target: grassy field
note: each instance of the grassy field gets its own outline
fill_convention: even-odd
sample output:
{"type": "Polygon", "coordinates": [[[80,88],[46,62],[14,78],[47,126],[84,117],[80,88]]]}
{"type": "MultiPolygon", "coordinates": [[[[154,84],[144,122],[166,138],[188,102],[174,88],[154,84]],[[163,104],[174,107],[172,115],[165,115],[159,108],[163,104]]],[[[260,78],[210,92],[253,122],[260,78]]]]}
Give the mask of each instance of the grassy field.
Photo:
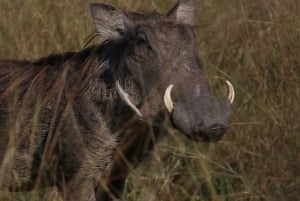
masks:
{"type": "MultiPolygon", "coordinates": [[[[296,201],[300,199],[300,11],[300,0],[227,0],[198,0],[197,5],[197,34],[199,49],[206,73],[214,86],[218,86],[221,78],[225,78],[233,82],[236,90],[236,96],[231,119],[231,128],[223,140],[215,144],[208,144],[192,142],[177,133],[168,136],[159,143],[152,156],[133,172],[126,184],[124,200],[139,201],[161,200],[166,201],[210,201],[296,201]]],[[[89,1],[75,0],[0,0],[0,59],[34,59],[51,53],[81,49],[88,35],[93,32],[93,26],[89,11],[89,1]]],[[[147,1],[138,0],[115,1],[103,1],[126,9],[158,11],[166,12],[176,1],[151,0],[147,1]]],[[[26,196],[18,195],[18,200],[25,200],[26,196]]],[[[214,88],[219,93],[219,87],[214,88]]]]}

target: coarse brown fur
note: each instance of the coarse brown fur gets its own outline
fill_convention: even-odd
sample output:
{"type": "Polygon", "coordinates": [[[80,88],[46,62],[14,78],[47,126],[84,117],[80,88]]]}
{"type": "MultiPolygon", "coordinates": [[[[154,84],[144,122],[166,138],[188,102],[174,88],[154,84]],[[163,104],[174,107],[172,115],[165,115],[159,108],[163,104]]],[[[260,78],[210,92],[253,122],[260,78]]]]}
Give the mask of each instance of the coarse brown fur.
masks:
{"type": "Polygon", "coordinates": [[[230,107],[228,100],[220,101],[211,93],[208,82],[203,74],[200,60],[197,53],[194,34],[192,30],[192,1],[182,0],[166,15],[123,12],[109,5],[101,4],[91,4],[91,11],[97,33],[103,40],[100,44],[86,48],[79,52],[71,52],[50,56],[33,61],[0,61],[0,190],[20,191],[36,189],[49,186],[56,186],[65,200],[113,200],[121,197],[124,183],[131,169],[146,157],[160,137],[166,133],[167,127],[173,127],[182,132],[188,137],[195,140],[214,141],[219,140],[226,131],[230,107]],[[168,112],[164,105],[163,97],[166,87],[174,85],[172,96],[174,103],[174,110],[168,112]]]}
{"type": "MultiPolygon", "coordinates": [[[[37,185],[42,186],[52,185],[62,178],[66,181],[75,174],[87,174],[83,177],[90,177],[103,171],[110,160],[112,152],[116,146],[116,138],[109,131],[105,121],[98,110],[88,100],[93,100],[93,96],[101,96],[105,97],[114,96],[115,92],[108,92],[105,85],[100,82],[97,87],[104,90],[91,91],[95,88],[93,81],[97,76],[95,72],[101,73],[105,67],[105,62],[96,62],[95,55],[99,48],[93,47],[79,53],[67,53],[63,55],[56,55],[33,62],[23,61],[1,61],[1,124],[0,137],[1,145],[0,158],[3,162],[1,166],[1,189],[6,188],[14,190],[30,189],[37,185]],[[57,166],[68,171],[58,172],[52,175],[57,166]],[[46,181],[35,181],[46,177],[46,181]]],[[[107,99],[107,104],[113,99],[107,99]]],[[[61,183],[56,185],[65,185],[61,183]]]]}

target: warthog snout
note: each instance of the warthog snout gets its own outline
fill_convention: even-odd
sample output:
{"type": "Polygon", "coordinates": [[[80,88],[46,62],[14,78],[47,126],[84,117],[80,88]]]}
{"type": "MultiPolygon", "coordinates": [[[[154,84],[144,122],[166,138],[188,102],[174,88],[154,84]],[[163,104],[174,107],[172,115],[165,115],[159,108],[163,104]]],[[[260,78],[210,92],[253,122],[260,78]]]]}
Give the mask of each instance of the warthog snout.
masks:
{"type": "Polygon", "coordinates": [[[235,93],[232,84],[228,81],[226,81],[228,88],[228,95],[226,100],[221,101],[210,95],[210,93],[206,93],[202,96],[196,96],[190,95],[190,99],[188,99],[173,101],[171,95],[174,85],[169,85],[166,90],[164,96],[164,102],[167,109],[171,116],[174,127],[178,129],[184,133],[188,137],[194,140],[200,141],[211,142],[220,140],[228,128],[227,120],[229,115],[230,107],[234,100],[235,93]],[[210,107],[211,104],[214,107],[210,107]]]}

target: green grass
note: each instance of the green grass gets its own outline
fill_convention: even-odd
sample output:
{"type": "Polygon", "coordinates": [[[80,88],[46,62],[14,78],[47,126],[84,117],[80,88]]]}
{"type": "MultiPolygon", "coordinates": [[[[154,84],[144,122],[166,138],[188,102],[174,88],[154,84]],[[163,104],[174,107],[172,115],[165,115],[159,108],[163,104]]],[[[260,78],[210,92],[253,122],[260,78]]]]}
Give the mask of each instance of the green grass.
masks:
{"type": "MultiPolygon", "coordinates": [[[[216,0],[197,1],[197,35],[200,53],[207,74],[214,85],[219,86],[220,78],[231,80],[237,92],[231,119],[231,128],[222,141],[215,144],[208,144],[192,142],[177,133],[168,136],[158,145],[150,159],[146,161],[131,174],[126,184],[125,200],[152,200],[231,201],[299,201],[300,193],[300,13],[300,1],[288,0],[230,0],[226,1],[216,0]]],[[[6,1],[2,0],[0,4],[0,58],[33,59],[55,52],[60,52],[80,49],[86,38],[94,29],[89,12],[89,1],[73,0],[52,1],[48,0],[14,0],[6,1]]],[[[112,1],[101,1],[129,9],[166,11],[175,1],[154,0],[150,1],[112,1]]],[[[34,195],[30,194],[25,196],[18,194],[15,199],[24,200],[34,195]]],[[[216,92],[221,94],[220,89],[216,86],[216,92]]]]}

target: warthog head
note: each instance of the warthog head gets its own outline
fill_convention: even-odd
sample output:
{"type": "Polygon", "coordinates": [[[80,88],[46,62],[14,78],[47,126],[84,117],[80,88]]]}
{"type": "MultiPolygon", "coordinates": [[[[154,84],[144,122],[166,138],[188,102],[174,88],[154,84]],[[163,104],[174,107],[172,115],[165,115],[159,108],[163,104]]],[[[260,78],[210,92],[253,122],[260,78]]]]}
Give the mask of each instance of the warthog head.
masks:
{"type": "Polygon", "coordinates": [[[226,81],[229,91],[227,99],[223,100],[219,100],[212,94],[207,80],[203,73],[203,71],[196,47],[195,35],[193,31],[194,6],[193,1],[186,0],[182,0],[165,15],[158,14],[128,13],[117,9],[110,5],[96,4],[91,4],[91,11],[98,35],[105,41],[114,45],[115,49],[111,61],[116,63],[119,68],[115,69],[116,86],[121,97],[134,112],[141,117],[149,117],[154,115],[162,108],[169,114],[172,125],[193,140],[214,141],[219,140],[228,128],[227,122],[230,111],[230,107],[234,99],[234,91],[232,86],[229,81],[226,81]],[[129,75],[125,78],[120,78],[125,75],[129,75]]]}
{"type": "Polygon", "coordinates": [[[193,1],[186,0],[182,0],[172,9],[165,15],[156,14],[128,13],[117,9],[111,6],[100,4],[91,4],[91,11],[95,23],[97,33],[106,41],[116,43],[121,53],[119,61],[114,61],[119,63],[119,76],[128,75],[125,79],[120,77],[116,84],[119,92],[125,102],[141,117],[150,117],[157,113],[163,103],[175,128],[181,131],[190,138],[196,140],[212,141],[220,139],[228,128],[227,121],[229,116],[230,108],[234,98],[234,91],[230,82],[226,81],[229,89],[227,100],[220,101],[212,94],[207,80],[203,74],[201,63],[198,55],[193,27],[194,9],[193,1]]]}

